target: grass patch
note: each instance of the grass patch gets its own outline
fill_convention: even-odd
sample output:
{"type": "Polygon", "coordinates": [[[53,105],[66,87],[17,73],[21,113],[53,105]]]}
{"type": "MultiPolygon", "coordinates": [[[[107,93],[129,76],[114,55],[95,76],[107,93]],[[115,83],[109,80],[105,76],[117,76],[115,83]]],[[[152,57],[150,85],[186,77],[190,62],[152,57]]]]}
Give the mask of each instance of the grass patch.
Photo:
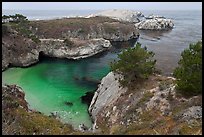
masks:
{"type": "Polygon", "coordinates": [[[145,92],[147,93],[144,93],[143,97],[141,98],[137,104],[138,106],[142,106],[142,105],[150,100],[154,95],[154,93],[149,92],[145,92]]]}

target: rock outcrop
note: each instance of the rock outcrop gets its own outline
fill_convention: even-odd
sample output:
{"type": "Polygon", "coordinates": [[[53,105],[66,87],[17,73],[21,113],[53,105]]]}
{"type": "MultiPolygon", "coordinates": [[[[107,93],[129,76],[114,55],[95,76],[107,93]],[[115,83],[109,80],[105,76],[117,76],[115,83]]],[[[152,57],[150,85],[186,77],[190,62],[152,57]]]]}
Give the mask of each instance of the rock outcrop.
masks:
{"type": "Polygon", "coordinates": [[[64,40],[56,39],[41,39],[40,51],[44,53],[46,55],[52,57],[62,58],[73,59],[79,59],[89,57],[101,52],[102,52],[110,48],[111,46],[111,45],[110,41],[103,39],[104,38],[99,39],[81,40],[75,38],[75,39],[70,40],[73,42],[73,45],[66,45],[66,43],[64,43],[64,40]]]}
{"type": "Polygon", "coordinates": [[[73,59],[79,59],[89,57],[109,49],[112,46],[109,40],[106,40],[102,38],[96,39],[82,40],[75,38],[71,39],[71,43],[65,43],[64,40],[56,39],[40,39],[40,43],[36,43],[34,42],[30,39],[22,36],[17,33],[19,32],[12,31],[9,34],[2,37],[2,71],[6,69],[9,65],[13,66],[26,67],[38,62],[39,60],[39,53],[41,52],[45,55],[52,57],[62,58],[73,59]]]}
{"type": "Polygon", "coordinates": [[[142,20],[142,21],[135,24],[135,27],[141,30],[167,30],[172,29],[174,25],[172,20],[171,19],[167,19],[164,17],[156,15],[151,15],[149,16],[145,18],[147,19],[142,20]]]}
{"type": "Polygon", "coordinates": [[[140,12],[128,10],[113,9],[111,10],[107,10],[94,14],[92,14],[86,17],[87,18],[99,16],[104,16],[119,20],[120,21],[124,21],[136,23],[140,21],[139,19],[140,17],[144,17],[144,15],[140,12]]]}
{"type": "Polygon", "coordinates": [[[198,119],[202,118],[202,107],[200,106],[193,106],[189,108],[184,111],[183,115],[183,119],[184,119],[188,120],[193,118],[198,119]]]}
{"type": "Polygon", "coordinates": [[[95,17],[91,18],[73,18],[52,20],[34,21],[30,21],[27,28],[22,28],[20,29],[32,32],[28,36],[22,33],[18,33],[17,29],[11,25],[3,24],[2,49],[2,71],[11,66],[15,66],[26,67],[39,61],[39,53],[52,57],[72,59],[79,59],[89,57],[109,49],[111,46],[111,42],[116,42],[135,41],[139,38],[139,34],[132,23],[125,23],[106,17],[95,17]],[[32,40],[31,34],[41,41],[38,42],[32,40]],[[72,43],[66,43],[65,39],[70,39],[72,43]]]}
{"type": "Polygon", "coordinates": [[[120,76],[110,72],[107,76],[103,78],[100,85],[95,93],[89,108],[89,112],[94,122],[93,127],[93,131],[97,133],[112,134],[201,134],[202,122],[201,123],[202,115],[202,96],[193,97],[189,99],[185,99],[185,98],[176,94],[175,83],[174,85],[175,78],[162,76],[155,74],[151,76],[143,83],[139,84],[135,83],[135,89],[132,88],[130,89],[120,87],[118,80],[120,76]]]}
{"type": "Polygon", "coordinates": [[[89,110],[89,112],[94,121],[95,121],[98,114],[101,111],[106,107],[111,105],[119,98],[121,94],[126,92],[127,90],[126,88],[122,88],[119,83],[119,81],[118,81],[120,76],[111,72],[108,75],[101,80],[101,85],[100,83],[99,87],[95,93],[88,110],[89,110]]]}
{"type": "Polygon", "coordinates": [[[137,11],[125,10],[114,9],[112,10],[107,10],[94,14],[92,14],[86,17],[87,18],[100,16],[103,17],[109,17],[116,20],[129,22],[135,24],[136,29],[145,30],[167,30],[172,29],[174,25],[172,20],[170,19],[166,19],[165,17],[157,15],[150,15],[147,17],[144,16],[142,12],[137,11]]]}
{"type": "Polygon", "coordinates": [[[13,30],[8,30],[7,33],[2,36],[2,70],[5,70],[9,65],[16,66],[28,66],[38,61],[38,57],[39,53],[38,54],[39,48],[38,44],[34,42],[29,38],[27,38],[21,35],[17,32],[13,30]]]}

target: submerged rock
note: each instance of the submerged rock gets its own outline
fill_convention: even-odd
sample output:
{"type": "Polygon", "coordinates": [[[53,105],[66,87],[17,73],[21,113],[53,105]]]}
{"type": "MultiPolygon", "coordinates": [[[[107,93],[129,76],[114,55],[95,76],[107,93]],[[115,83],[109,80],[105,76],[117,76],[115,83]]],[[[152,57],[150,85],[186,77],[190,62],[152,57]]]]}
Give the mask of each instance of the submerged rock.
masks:
{"type": "Polygon", "coordinates": [[[88,126],[87,128],[83,123],[79,125],[79,130],[83,132],[87,130],[88,130],[88,126]]]}
{"type": "Polygon", "coordinates": [[[88,105],[89,106],[91,102],[94,95],[94,92],[85,92],[87,93],[83,96],[81,98],[82,103],[84,103],[88,105]]]}
{"type": "Polygon", "coordinates": [[[66,100],[65,105],[69,106],[73,106],[73,103],[68,101],[67,102],[66,100]]]}

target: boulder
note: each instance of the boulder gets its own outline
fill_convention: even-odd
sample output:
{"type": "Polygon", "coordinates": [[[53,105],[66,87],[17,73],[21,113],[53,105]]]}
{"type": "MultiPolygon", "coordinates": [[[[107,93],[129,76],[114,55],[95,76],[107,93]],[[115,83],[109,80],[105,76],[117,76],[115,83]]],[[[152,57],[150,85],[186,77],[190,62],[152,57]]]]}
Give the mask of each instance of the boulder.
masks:
{"type": "Polygon", "coordinates": [[[200,106],[193,106],[185,110],[183,114],[181,115],[183,115],[183,119],[189,120],[193,118],[196,119],[202,118],[202,107],[200,106]]]}

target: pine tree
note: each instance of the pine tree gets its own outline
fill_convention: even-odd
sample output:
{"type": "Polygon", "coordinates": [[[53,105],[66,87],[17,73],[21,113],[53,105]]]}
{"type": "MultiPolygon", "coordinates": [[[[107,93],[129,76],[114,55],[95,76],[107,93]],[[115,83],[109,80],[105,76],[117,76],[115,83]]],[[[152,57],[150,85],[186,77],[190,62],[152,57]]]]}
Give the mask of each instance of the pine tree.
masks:
{"type": "Polygon", "coordinates": [[[149,51],[148,52],[146,47],[142,48],[140,43],[137,43],[135,47],[131,48],[129,48],[121,53],[122,54],[118,54],[118,56],[119,60],[111,63],[111,69],[112,71],[117,73],[122,74],[123,78],[124,79],[120,79],[120,83],[124,86],[128,86],[129,85],[134,84],[134,82],[140,79],[144,79],[148,78],[148,76],[154,72],[156,60],[154,60],[152,59],[155,54],[153,52],[149,51]]]}
{"type": "Polygon", "coordinates": [[[200,41],[194,44],[190,44],[188,49],[185,49],[181,54],[181,58],[178,64],[180,65],[174,70],[174,75],[177,79],[176,81],[177,87],[181,92],[187,95],[196,95],[202,93],[202,42],[200,41]]]}

